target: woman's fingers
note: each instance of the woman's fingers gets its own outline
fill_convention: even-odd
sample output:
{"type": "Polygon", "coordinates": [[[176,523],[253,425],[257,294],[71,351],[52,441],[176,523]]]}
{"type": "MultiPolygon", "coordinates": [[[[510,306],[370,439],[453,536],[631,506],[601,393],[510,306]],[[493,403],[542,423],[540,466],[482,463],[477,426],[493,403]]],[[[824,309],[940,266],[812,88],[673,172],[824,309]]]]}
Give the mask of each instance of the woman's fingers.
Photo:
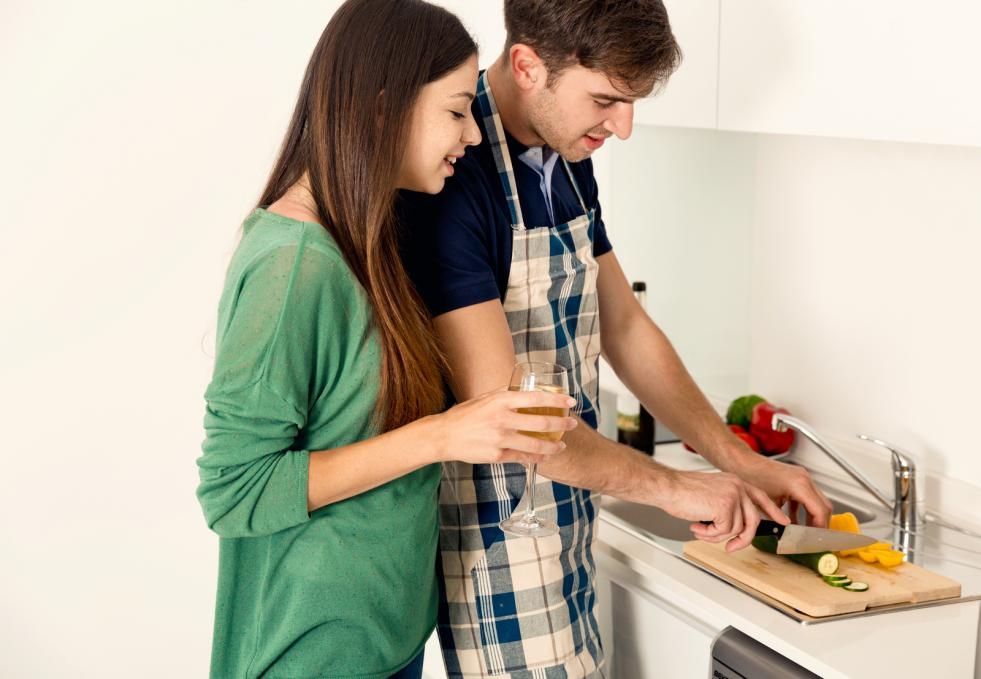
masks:
{"type": "Polygon", "coordinates": [[[510,429],[521,431],[546,432],[563,432],[572,430],[579,424],[575,418],[570,417],[543,415],[533,415],[517,413],[511,413],[507,419],[507,424],[510,429]]]}
{"type": "Polygon", "coordinates": [[[548,456],[530,454],[519,451],[509,449],[502,451],[502,462],[517,463],[526,465],[537,464],[544,462],[548,456]]]}
{"type": "Polygon", "coordinates": [[[513,410],[521,408],[553,408],[565,410],[576,406],[576,400],[567,394],[544,391],[507,391],[500,397],[506,407],[513,410]]]}
{"type": "Polygon", "coordinates": [[[511,450],[538,456],[549,456],[561,452],[566,449],[566,444],[560,441],[551,441],[522,434],[515,432],[505,434],[500,447],[505,450],[511,450]]]}

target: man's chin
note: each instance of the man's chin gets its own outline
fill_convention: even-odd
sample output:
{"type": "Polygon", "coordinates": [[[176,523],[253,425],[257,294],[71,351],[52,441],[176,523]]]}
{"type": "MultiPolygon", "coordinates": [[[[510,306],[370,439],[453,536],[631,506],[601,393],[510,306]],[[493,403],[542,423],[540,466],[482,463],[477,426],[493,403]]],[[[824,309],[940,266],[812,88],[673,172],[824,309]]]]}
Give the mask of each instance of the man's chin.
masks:
{"type": "Polygon", "coordinates": [[[585,146],[581,139],[574,142],[562,145],[561,147],[557,146],[549,146],[564,160],[572,163],[584,160],[592,155],[592,151],[585,146]]]}
{"type": "Polygon", "coordinates": [[[594,151],[577,145],[578,146],[573,147],[566,152],[559,154],[568,162],[579,162],[584,160],[590,158],[594,151]]]}

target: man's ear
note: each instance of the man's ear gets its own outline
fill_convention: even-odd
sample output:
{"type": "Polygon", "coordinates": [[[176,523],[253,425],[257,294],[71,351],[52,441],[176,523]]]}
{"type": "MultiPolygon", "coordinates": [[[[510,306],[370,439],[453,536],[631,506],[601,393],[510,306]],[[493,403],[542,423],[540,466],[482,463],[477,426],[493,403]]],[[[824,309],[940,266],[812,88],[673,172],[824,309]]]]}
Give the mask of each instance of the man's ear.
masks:
{"type": "Polygon", "coordinates": [[[510,71],[514,81],[520,89],[527,90],[536,89],[540,83],[543,88],[547,80],[547,70],[543,61],[532,47],[521,43],[516,43],[510,47],[509,52],[510,71]]]}

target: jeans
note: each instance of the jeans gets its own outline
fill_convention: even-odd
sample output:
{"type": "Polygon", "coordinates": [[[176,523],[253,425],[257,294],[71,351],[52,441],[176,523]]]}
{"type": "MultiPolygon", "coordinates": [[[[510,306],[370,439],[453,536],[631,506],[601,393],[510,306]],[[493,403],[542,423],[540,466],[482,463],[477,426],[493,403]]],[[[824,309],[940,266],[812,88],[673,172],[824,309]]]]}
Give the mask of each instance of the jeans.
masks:
{"type": "Polygon", "coordinates": [[[409,664],[391,676],[390,679],[422,679],[423,662],[424,654],[424,648],[409,664]]]}

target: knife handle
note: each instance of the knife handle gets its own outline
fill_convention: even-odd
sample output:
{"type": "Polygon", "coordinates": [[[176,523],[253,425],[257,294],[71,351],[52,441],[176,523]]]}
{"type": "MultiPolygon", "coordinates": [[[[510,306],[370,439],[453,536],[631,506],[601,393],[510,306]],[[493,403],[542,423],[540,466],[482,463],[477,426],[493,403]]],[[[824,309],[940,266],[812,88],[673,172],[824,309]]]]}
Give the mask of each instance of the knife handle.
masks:
{"type": "MultiPolygon", "coordinates": [[[[759,522],[755,535],[758,537],[763,536],[772,536],[779,540],[783,535],[785,527],[779,523],[769,520],[764,519],[759,522]]],[[[714,521],[703,520],[699,522],[704,525],[712,525],[714,521]]]]}
{"type": "Polygon", "coordinates": [[[775,537],[778,541],[782,536],[786,527],[771,520],[762,519],[757,528],[756,537],[767,536],[775,537]]]}

